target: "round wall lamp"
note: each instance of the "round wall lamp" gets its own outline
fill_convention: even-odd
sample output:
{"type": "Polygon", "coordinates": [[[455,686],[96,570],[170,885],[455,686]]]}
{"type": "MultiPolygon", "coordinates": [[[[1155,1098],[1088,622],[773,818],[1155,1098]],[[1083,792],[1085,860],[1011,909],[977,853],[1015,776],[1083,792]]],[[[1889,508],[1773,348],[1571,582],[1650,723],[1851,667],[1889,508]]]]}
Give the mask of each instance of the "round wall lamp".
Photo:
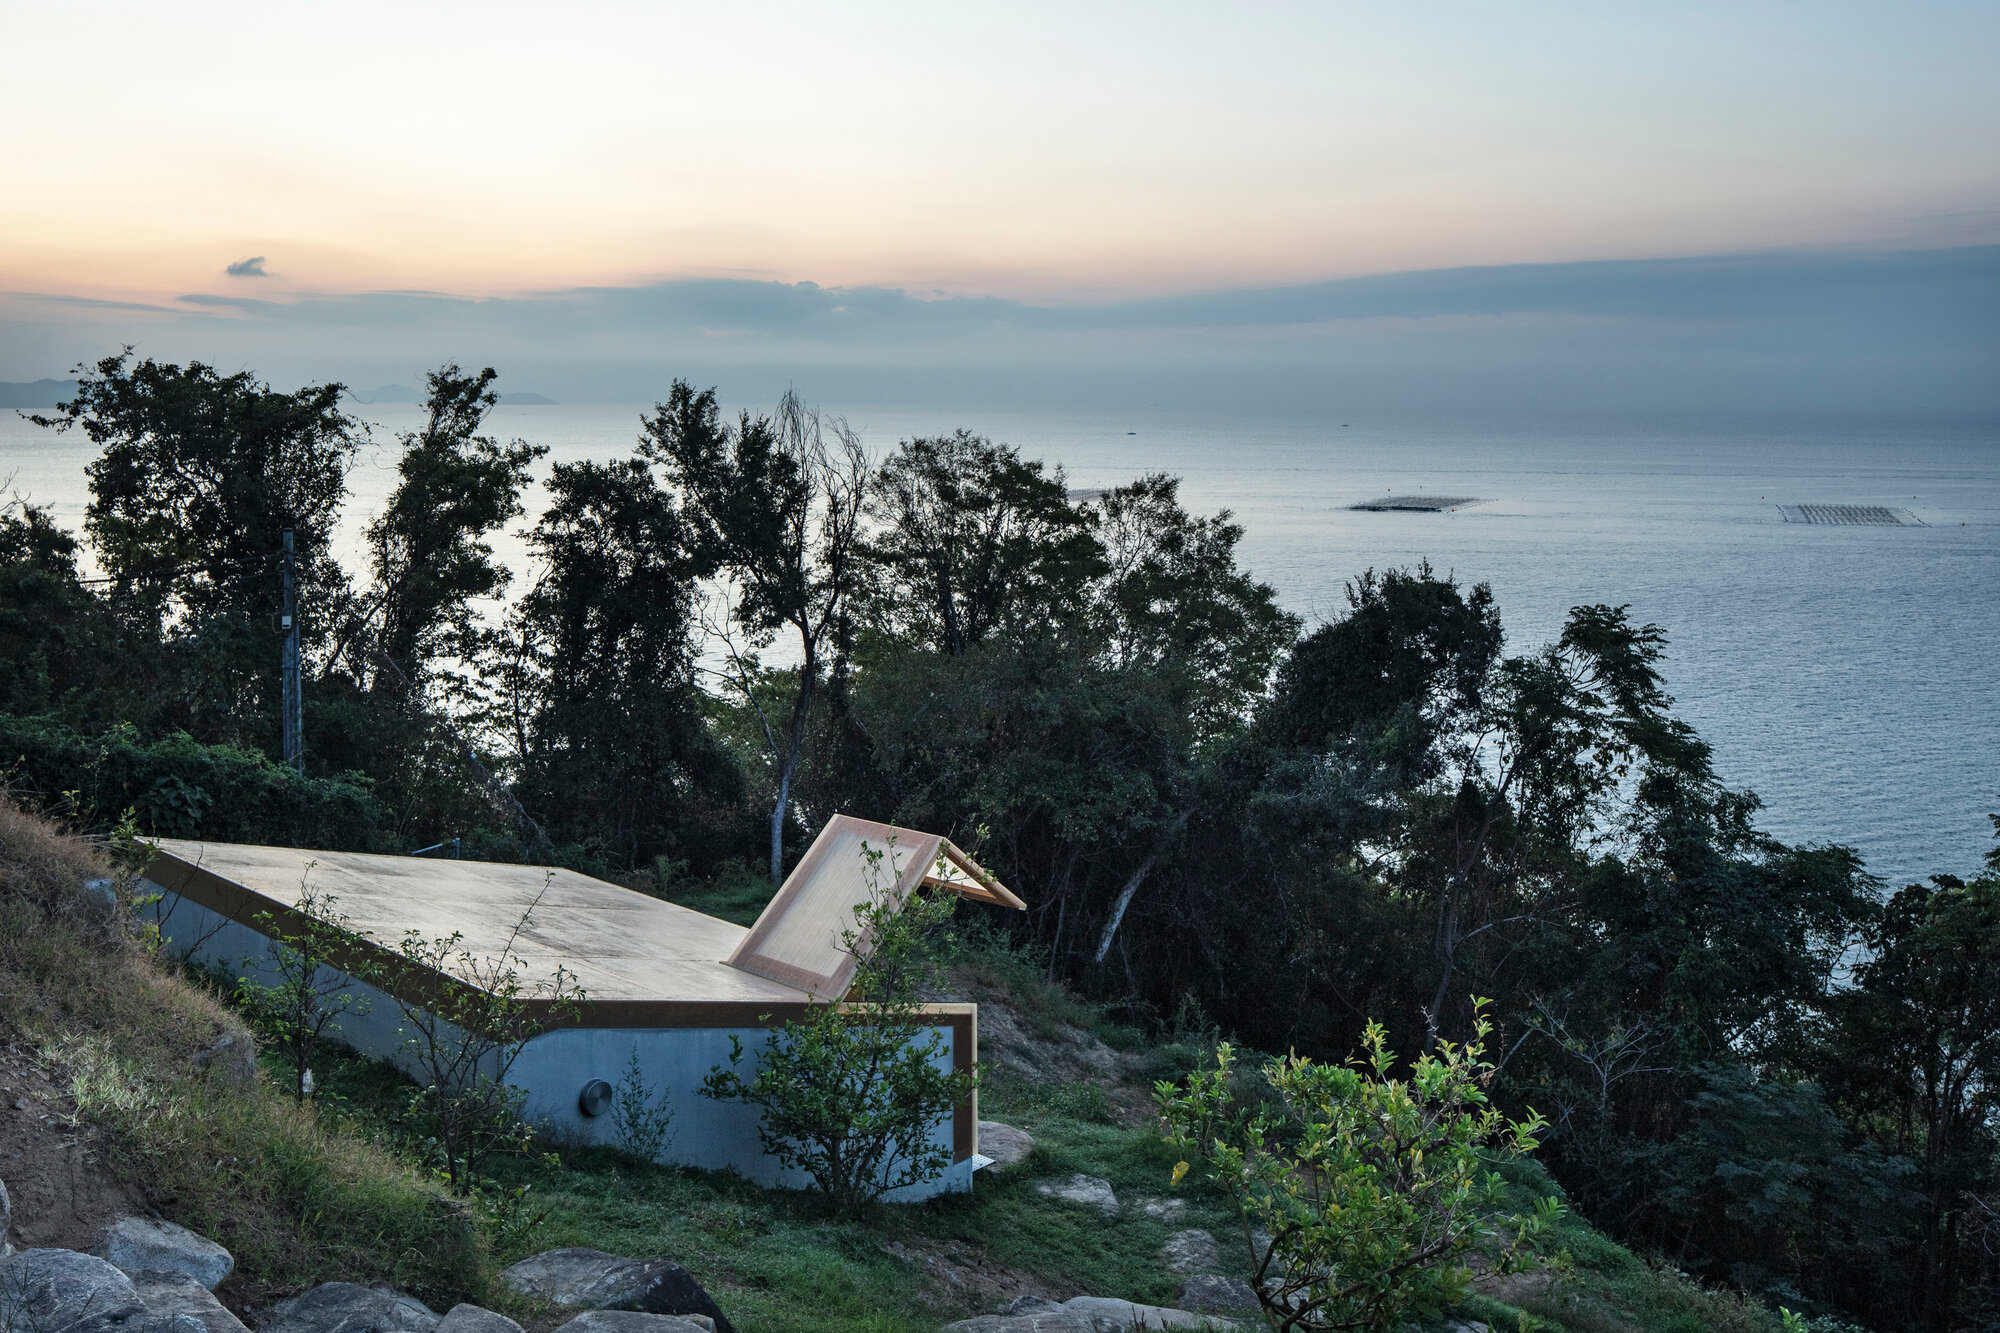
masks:
{"type": "Polygon", "coordinates": [[[583,1088],[579,1096],[579,1108],[585,1117],[595,1117],[603,1114],[610,1106],[614,1094],[609,1082],[599,1079],[588,1082],[583,1088]]]}

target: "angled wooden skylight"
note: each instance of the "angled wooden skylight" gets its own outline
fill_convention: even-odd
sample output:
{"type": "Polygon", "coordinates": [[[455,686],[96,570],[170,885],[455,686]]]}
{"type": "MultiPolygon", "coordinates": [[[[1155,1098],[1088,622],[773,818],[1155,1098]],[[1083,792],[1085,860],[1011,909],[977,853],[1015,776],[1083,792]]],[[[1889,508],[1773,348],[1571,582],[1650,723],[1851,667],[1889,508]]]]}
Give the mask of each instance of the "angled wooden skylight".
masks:
{"type": "MultiPolygon", "coordinates": [[[[846,936],[857,929],[856,906],[885,896],[899,902],[919,887],[944,888],[972,900],[1023,909],[1026,904],[956,846],[939,835],[837,815],[831,819],[727,962],[738,969],[808,991],[822,1000],[844,996],[858,960],[845,946],[846,936]]],[[[866,940],[855,945],[865,951],[866,940]]]]}

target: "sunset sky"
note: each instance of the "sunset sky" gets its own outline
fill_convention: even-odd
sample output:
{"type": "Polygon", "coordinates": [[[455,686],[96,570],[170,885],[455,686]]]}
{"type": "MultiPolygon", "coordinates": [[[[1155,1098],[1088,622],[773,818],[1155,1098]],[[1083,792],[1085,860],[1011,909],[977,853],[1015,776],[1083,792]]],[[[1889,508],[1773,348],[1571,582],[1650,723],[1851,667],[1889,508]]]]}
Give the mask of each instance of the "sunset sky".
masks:
{"type": "MultiPolygon", "coordinates": [[[[2000,6],[1986,4],[1048,5],[63,5],[4,3],[0,116],[7,142],[0,239],[0,380],[48,374],[118,338],[193,356],[223,317],[316,300],[314,352],[346,346],[332,330],[344,318],[364,343],[379,292],[489,298],[718,280],[1082,307],[1421,270],[1699,256],[1928,251],[2000,242],[2000,6]]],[[[725,321],[682,329],[690,340],[756,332],[725,321]]]]}

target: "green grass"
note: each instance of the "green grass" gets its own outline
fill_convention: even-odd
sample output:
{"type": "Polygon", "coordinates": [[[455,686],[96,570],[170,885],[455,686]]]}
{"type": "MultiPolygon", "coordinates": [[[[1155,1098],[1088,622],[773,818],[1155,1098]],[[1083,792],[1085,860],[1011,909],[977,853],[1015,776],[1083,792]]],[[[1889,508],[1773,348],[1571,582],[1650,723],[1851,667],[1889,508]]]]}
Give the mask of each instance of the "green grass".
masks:
{"type": "Polygon", "coordinates": [[[94,905],[83,884],[115,875],[90,846],[0,800],[0,1035],[25,1047],[73,1100],[92,1156],[162,1215],[213,1237],[235,1254],[239,1265],[220,1294],[239,1308],[256,1308],[277,1294],[333,1279],[391,1282],[437,1303],[485,1288],[491,1265],[486,1241],[471,1211],[366,1137],[290,1102],[262,1079],[243,1087],[195,1059],[226,1033],[247,1039],[237,1016],[152,954],[148,938],[94,905]]]}
{"type": "MultiPolygon", "coordinates": [[[[495,1242],[496,1264],[560,1246],[585,1246],[627,1255],[668,1257],[688,1267],[746,1333],[915,1333],[995,1306],[934,1276],[922,1261],[924,1255],[977,1255],[985,1265],[1027,1275],[1051,1295],[1094,1294],[1171,1305],[1180,1279],[1159,1266],[1160,1249],[1173,1231],[1201,1226],[1219,1238],[1225,1271],[1248,1277],[1240,1226],[1225,1196],[1204,1185],[1169,1186],[1174,1157],[1151,1127],[1106,1123],[1104,1089],[1069,1082],[1049,1087],[996,1078],[982,1092],[982,1115],[1017,1125],[1036,1136],[1034,1154],[1011,1171],[977,1176],[973,1194],[878,1210],[864,1221],[834,1221],[811,1192],[761,1190],[732,1175],[650,1166],[605,1149],[563,1150],[559,1167],[528,1157],[499,1162],[492,1173],[503,1190],[527,1185],[532,1228],[495,1242]],[[1041,1194],[1035,1186],[1079,1173],[1107,1179],[1123,1205],[1117,1219],[1041,1194]],[[1183,1206],[1172,1218],[1148,1215],[1145,1201],[1172,1199],[1183,1206]]],[[[1573,1216],[1560,1223],[1558,1241],[1574,1261],[1574,1280],[1512,1306],[1474,1295],[1457,1315],[1515,1333],[1523,1310],[1549,1333],[1777,1333],[1773,1312],[1640,1259],[1573,1216]]],[[[350,1134],[395,1146],[395,1112],[409,1091],[400,1073],[352,1056],[329,1069],[321,1087],[350,1134]]],[[[1044,1022],[1101,1021],[1078,999],[1041,990],[1042,975],[1016,956],[981,961],[974,973],[988,998],[1015,1002],[1008,984],[1028,975],[1044,1022]]],[[[1176,1070],[1196,1056],[1193,1046],[1141,1050],[1141,1077],[1176,1070]]],[[[1504,1171],[1522,1203],[1556,1188],[1533,1162],[1504,1171]]],[[[541,1330],[554,1320],[489,1287],[483,1300],[541,1330]]]]}

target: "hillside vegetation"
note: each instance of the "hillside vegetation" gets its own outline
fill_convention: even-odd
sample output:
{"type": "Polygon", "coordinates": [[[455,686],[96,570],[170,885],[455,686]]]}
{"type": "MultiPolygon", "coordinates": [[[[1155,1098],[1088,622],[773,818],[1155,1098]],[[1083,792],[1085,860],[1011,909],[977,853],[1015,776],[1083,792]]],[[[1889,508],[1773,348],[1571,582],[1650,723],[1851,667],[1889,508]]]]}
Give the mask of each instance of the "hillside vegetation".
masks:
{"type": "Polygon", "coordinates": [[[1002,941],[1142,1038],[1193,1030],[1337,1065],[1375,1022],[1408,1060],[1469,1040],[1484,996],[1495,1028],[1491,1101],[1511,1120],[1546,1116],[1537,1157],[1577,1213],[1619,1241],[1767,1304],[1929,1333],[2000,1329],[2000,861],[1889,887],[1841,844],[1789,844],[1767,833],[1756,794],[1731,788],[1667,691],[1669,631],[1616,604],[1573,605],[1546,643],[1510,639],[1491,587],[1427,565],[1349,571],[1347,604],[1306,625],[1241,561],[1242,525],[1190,507],[1170,474],[1073,491],[1061,467],[966,429],[871,443],[787,393],[769,412],[723,413],[719,391],[668,381],[621,458],[553,461],[539,444],[488,435],[497,371],[438,367],[415,427],[394,440],[395,482],[349,551],[349,469],[372,437],[332,383],[279,391],[253,375],[121,353],[81,369],[73,398],[36,420],[93,442],[82,531],[19,500],[0,508],[0,762],[17,795],[85,830],[403,853],[450,844],[472,858],[565,865],[670,898],[754,910],[836,812],[947,835],[1026,900],[1002,941]],[[520,520],[527,556],[510,568],[493,539],[520,520]]]}
{"type": "MultiPolygon", "coordinates": [[[[1023,1296],[1107,1295],[1170,1304],[1177,1279],[1159,1260],[1170,1232],[1202,1226],[1225,1240],[1224,1264],[1240,1274],[1226,1241],[1238,1224],[1213,1190],[1168,1188],[1173,1164],[1148,1107],[1147,1087],[1191,1069],[1215,1036],[1195,1030],[1147,1043],[1049,978],[1043,964],[991,937],[963,950],[951,974],[965,996],[980,1001],[988,1072],[981,1113],[1029,1130],[1037,1145],[1025,1162],[979,1177],[975,1193],[912,1207],[878,1207],[861,1222],[834,1222],[815,1194],[757,1189],[733,1175],[646,1165],[609,1150],[546,1144],[501,1161],[485,1193],[458,1200],[421,1174],[399,1123],[409,1086],[392,1068],[348,1054],[325,1069],[317,1104],[293,1104],[282,1068],[243,1063],[251,1038],[231,1008],[158,956],[124,910],[116,842],[94,847],[9,804],[0,805],[0,1032],[9,1092],[32,1090],[33,1112],[7,1120],[2,1149],[22,1241],[86,1247],[98,1223],[123,1210],[152,1211],[220,1240],[239,1261],[221,1296],[252,1321],[277,1298],[326,1279],[392,1283],[440,1307],[468,1299],[510,1312],[537,1331],[557,1320],[494,1282],[498,1266],[541,1250],[575,1244],[639,1256],[666,1255],[692,1270],[746,1333],[917,1333],[1023,1296]],[[1115,1221],[1040,1193],[1036,1186],[1080,1172],[1110,1181],[1122,1205],[1115,1221]]],[[[1485,1287],[1460,1313],[1504,1329],[1525,1328],[1520,1311],[1577,1332],[1778,1329],[1770,1312],[1642,1261],[1571,1218],[1558,1238],[1576,1262],[1574,1279],[1516,1278],[1485,1287]]],[[[1517,1181],[1532,1194],[1555,1186],[1531,1167],[1517,1181]]]]}

